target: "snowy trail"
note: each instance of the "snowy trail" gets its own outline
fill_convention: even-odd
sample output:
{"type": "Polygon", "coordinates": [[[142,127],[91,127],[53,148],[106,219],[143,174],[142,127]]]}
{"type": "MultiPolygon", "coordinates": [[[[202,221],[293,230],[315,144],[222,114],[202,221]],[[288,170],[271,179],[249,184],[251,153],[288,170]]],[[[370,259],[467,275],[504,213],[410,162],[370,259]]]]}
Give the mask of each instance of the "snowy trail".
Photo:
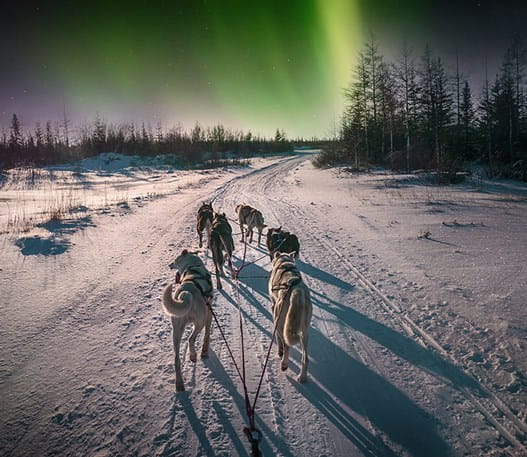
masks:
{"type": "MultiPolygon", "coordinates": [[[[257,425],[263,434],[262,451],[265,456],[400,456],[523,455],[525,447],[519,439],[526,427],[492,389],[469,370],[402,307],[418,299],[411,290],[401,287],[405,275],[394,275],[383,259],[361,248],[338,204],[331,206],[313,192],[306,192],[309,155],[299,155],[230,179],[226,177],[164,199],[155,200],[135,212],[108,222],[104,217],[95,220],[95,226],[73,235],[73,249],[54,258],[19,257],[11,246],[3,245],[8,258],[17,260],[2,270],[2,291],[16,309],[10,310],[1,337],[0,393],[2,400],[0,455],[28,456],[57,455],[217,456],[248,455],[244,433],[245,411],[242,389],[217,328],[213,327],[209,359],[194,364],[184,357],[183,372],[187,393],[175,395],[170,321],[161,313],[160,292],[172,277],[167,263],[183,248],[196,246],[195,215],[200,201],[216,196],[215,209],[234,219],[234,206],[243,201],[261,210],[269,226],[281,226],[298,234],[301,244],[300,268],[311,290],[314,308],[310,337],[308,382],[301,386],[293,379],[299,370],[299,351],[293,348],[290,369],[282,373],[273,350],[256,409],[257,425]],[[402,293],[398,302],[390,292],[394,288],[402,293]]],[[[271,268],[267,256],[244,269],[240,277],[241,309],[244,322],[249,392],[253,395],[273,329],[265,277],[271,268]]],[[[216,294],[214,307],[228,340],[239,358],[238,306],[233,280],[226,278],[223,291],[216,294]]],[[[253,245],[247,249],[247,262],[263,256],[266,251],[253,245]]],[[[240,265],[243,249],[236,235],[235,265],[240,265]]],[[[210,269],[212,262],[208,254],[203,254],[210,269]]]]}

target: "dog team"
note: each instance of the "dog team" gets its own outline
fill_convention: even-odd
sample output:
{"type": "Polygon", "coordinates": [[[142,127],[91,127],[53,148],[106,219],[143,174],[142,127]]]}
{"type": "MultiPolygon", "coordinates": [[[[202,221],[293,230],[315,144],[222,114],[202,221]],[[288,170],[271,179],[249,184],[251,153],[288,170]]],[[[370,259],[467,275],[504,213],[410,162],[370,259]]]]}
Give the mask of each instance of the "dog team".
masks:
{"type": "MultiPolygon", "coordinates": [[[[272,262],[272,266],[268,284],[271,307],[278,345],[278,355],[281,359],[281,370],[287,370],[289,361],[289,347],[300,343],[302,351],[301,371],[296,380],[302,383],[307,380],[308,355],[307,357],[308,335],[312,311],[309,289],[304,282],[295,262],[298,257],[300,248],[297,236],[278,228],[268,228],[266,236],[266,245],[272,262]]],[[[175,359],[176,391],[185,391],[181,372],[180,351],[181,339],[187,324],[193,324],[193,330],[188,340],[190,361],[197,362],[195,342],[198,335],[204,328],[205,332],[201,354],[202,359],[208,356],[212,318],[213,285],[211,275],[197,253],[185,250],[168,266],[176,271],[176,291],[170,283],[163,293],[162,302],[165,313],[170,316],[173,329],[173,339],[175,359]]],[[[207,233],[207,247],[211,250],[216,279],[216,289],[222,289],[221,277],[225,276],[224,265],[226,261],[233,277],[235,273],[232,264],[232,258],[234,247],[232,228],[225,213],[217,213],[213,210],[212,203],[203,203],[197,212],[197,228],[200,249],[203,245],[203,231],[207,233]]],[[[240,227],[242,243],[252,243],[254,228],[258,231],[258,246],[260,246],[262,234],[265,227],[264,218],[260,211],[246,204],[238,204],[235,209],[240,227]]]]}

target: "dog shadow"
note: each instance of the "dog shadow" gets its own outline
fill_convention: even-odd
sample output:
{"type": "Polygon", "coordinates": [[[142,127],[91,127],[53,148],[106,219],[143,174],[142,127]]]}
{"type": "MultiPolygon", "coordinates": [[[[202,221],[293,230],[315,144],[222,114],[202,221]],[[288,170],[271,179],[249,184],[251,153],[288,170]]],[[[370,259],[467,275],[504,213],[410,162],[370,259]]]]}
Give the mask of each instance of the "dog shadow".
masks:
{"type": "Polygon", "coordinates": [[[353,291],[355,288],[355,286],[351,284],[340,279],[333,275],[310,264],[304,262],[300,259],[296,259],[296,264],[299,270],[307,275],[326,283],[342,289],[346,291],[353,291]]]}
{"type": "Polygon", "coordinates": [[[448,445],[439,435],[436,429],[436,420],[402,392],[381,376],[351,356],[328,339],[317,329],[311,327],[310,334],[311,362],[309,370],[310,382],[303,385],[291,380],[291,384],[349,439],[354,445],[366,455],[393,457],[397,455],[355,419],[349,412],[353,411],[368,419],[376,428],[384,433],[394,442],[404,447],[413,455],[425,455],[429,457],[446,457],[451,455],[452,451],[448,445]],[[339,360],[338,366],[324,362],[329,358],[339,360]]]}
{"type": "MultiPolygon", "coordinates": [[[[209,357],[205,362],[222,388],[226,390],[232,399],[236,407],[243,422],[246,423],[246,417],[245,400],[239,392],[232,380],[231,375],[227,373],[222,363],[217,356],[214,351],[209,351],[209,357]]],[[[256,420],[256,428],[262,432],[263,437],[260,443],[260,449],[263,455],[269,456],[274,455],[281,455],[285,457],[294,457],[286,441],[267,426],[258,416],[258,412],[256,410],[255,422],[256,420]],[[274,449],[270,447],[269,443],[273,443],[274,449]]],[[[240,437],[244,437],[243,430],[237,430],[229,420],[228,416],[216,401],[214,407],[218,413],[218,418],[221,422],[226,432],[232,439],[235,447],[239,455],[248,455],[249,444],[245,438],[243,443],[240,437]]]]}
{"type": "MultiPolygon", "coordinates": [[[[416,404],[405,394],[384,378],[353,357],[331,341],[316,328],[310,327],[310,354],[309,383],[302,385],[290,380],[291,384],[363,453],[377,457],[396,457],[395,453],[355,417],[359,415],[365,418],[392,441],[405,448],[413,455],[426,455],[430,457],[446,457],[452,454],[450,447],[438,434],[436,419],[416,404]],[[325,360],[338,360],[338,366],[325,360]]],[[[405,359],[451,384],[475,387],[475,383],[467,376],[433,352],[420,346],[412,340],[342,304],[316,293],[312,295],[314,304],[334,315],[341,322],[366,335],[405,359]]],[[[260,295],[267,299],[267,280],[248,276],[259,276],[267,271],[254,263],[246,267],[246,276],[239,288],[242,297],[272,323],[271,313],[262,305],[260,295]]],[[[242,418],[245,413],[245,402],[215,354],[208,363],[212,373],[233,398],[242,418]]],[[[258,427],[265,435],[262,445],[264,455],[274,455],[266,441],[271,441],[282,455],[292,455],[287,444],[273,433],[265,424],[257,419],[258,427]]],[[[353,286],[311,265],[299,262],[304,272],[318,279],[348,291],[353,290],[353,286]]],[[[254,320],[242,307],[241,311],[244,317],[270,338],[272,333],[254,320]]],[[[294,349],[291,354],[292,366],[299,364],[300,353],[294,349]]],[[[238,307],[237,301],[224,291],[220,292],[233,307],[238,307]]],[[[236,446],[244,447],[240,442],[236,446]]]]}
{"type": "Polygon", "coordinates": [[[196,413],[191,398],[191,394],[187,392],[174,393],[170,410],[170,414],[168,419],[163,428],[165,431],[154,438],[153,441],[154,446],[162,446],[161,451],[155,455],[162,457],[167,457],[175,455],[179,452],[171,438],[176,430],[176,419],[178,412],[182,411],[196,436],[205,451],[207,456],[215,456],[214,451],[211,444],[206,435],[206,431],[196,413]]]}
{"type": "Polygon", "coordinates": [[[480,396],[487,396],[476,380],[469,376],[459,368],[446,360],[439,354],[434,351],[420,345],[413,340],[382,324],[360,313],[349,306],[343,305],[322,295],[317,294],[313,299],[313,303],[338,318],[342,322],[380,344],[398,356],[404,359],[435,377],[457,389],[468,388],[475,392],[480,396]]]}
{"type": "Polygon", "coordinates": [[[245,265],[240,272],[239,277],[239,282],[254,290],[260,294],[264,298],[268,300],[269,299],[268,292],[268,279],[270,275],[270,271],[255,263],[245,265]]]}
{"type": "MultiPolygon", "coordinates": [[[[270,312],[261,305],[257,298],[244,288],[240,288],[240,293],[242,297],[244,297],[249,304],[253,304],[257,310],[259,312],[271,322],[272,322],[272,316],[270,312]]],[[[240,311],[245,320],[249,322],[256,328],[261,332],[270,338],[271,336],[271,331],[265,328],[246,311],[242,305],[240,311]]],[[[229,303],[237,310],[238,308],[238,304],[235,299],[231,297],[227,292],[221,291],[221,294],[226,300],[229,303]]]]}

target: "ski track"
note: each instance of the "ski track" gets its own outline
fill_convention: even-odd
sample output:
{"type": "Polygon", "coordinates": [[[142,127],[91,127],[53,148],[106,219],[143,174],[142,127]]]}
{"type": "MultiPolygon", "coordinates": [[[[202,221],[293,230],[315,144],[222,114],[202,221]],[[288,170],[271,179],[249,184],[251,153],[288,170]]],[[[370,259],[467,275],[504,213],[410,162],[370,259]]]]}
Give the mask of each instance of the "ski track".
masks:
{"type": "MultiPolygon", "coordinates": [[[[527,450],[519,438],[527,429],[503,400],[411,317],[369,275],[370,267],[380,268],[382,260],[361,252],[353,240],[328,231],[316,206],[299,207],[293,196],[298,180],[291,177],[307,158],[302,154],[238,176],[218,187],[215,183],[147,205],[139,210],[150,225],[136,221],[131,233],[124,222],[116,227],[93,228],[107,231],[114,238],[96,249],[107,257],[100,260],[85,247],[84,258],[65,262],[80,262],[70,281],[74,288],[58,288],[57,305],[16,341],[25,348],[9,347],[17,358],[0,378],[0,390],[7,396],[1,427],[0,455],[11,456],[206,456],[248,455],[248,444],[242,430],[246,423],[243,389],[214,321],[208,358],[192,363],[187,358],[187,344],[183,344],[183,374],[187,392],[175,394],[170,320],[161,314],[160,295],[164,286],[173,279],[167,263],[183,248],[196,246],[195,215],[199,201],[215,197],[214,208],[234,218],[234,206],[243,201],[261,210],[269,226],[280,226],[298,234],[301,242],[300,269],[312,292],[313,316],[310,337],[308,382],[301,386],[292,378],[299,372],[300,356],[297,347],[291,350],[290,370],[281,373],[274,346],[256,407],[257,425],[263,435],[261,447],[264,456],[371,456],[376,457],[478,455],[476,430],[486,437],[486,447],[498,433],[507,441],[488,449],[490,455],[522,456],[527,450]],[[100,267],[90,272],[90,262],[100,267]],[[348,255],[350,245],[357,253],[348,255]]],[[[241,271],[239,304],[232,278],[223,279],[224,291],[215,293],[214,309],[238,360],[240,356],[239,311],[244,322],[247,383],[253,399],[273,328],[265,276],[270,268],[268,256],[241,271]]],[[[259,249],[254,242],[247,250],[247,263],[265,255],[265,239],[259,249]]],[[[241,266],[243,248],[236,234],[235,266],[241,266]]],[[[203,253],[206,264],[213,272],[211,255],[203,253]]],[[[42,301],[52,299],[44,292],[42,301]]],[[[234,234],[240,229],[232,222],[234,234]]],[[[84,240],[92,238],[88,229],[84,240]]]]}

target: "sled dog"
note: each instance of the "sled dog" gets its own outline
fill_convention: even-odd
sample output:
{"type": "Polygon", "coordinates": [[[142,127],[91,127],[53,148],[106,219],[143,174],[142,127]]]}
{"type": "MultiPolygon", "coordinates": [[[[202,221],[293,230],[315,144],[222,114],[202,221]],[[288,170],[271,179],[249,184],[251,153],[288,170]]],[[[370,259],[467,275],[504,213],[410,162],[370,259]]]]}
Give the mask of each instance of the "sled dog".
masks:
{"type": "Polygon", "coordinates": [[[271,275],[268,286],[271,299],[273,317],[278,343],[278,355],[281,359],[281,369],[285,371],[288,367],[289,355],[289,347],[300,343],[302,350],[302,364],[300,373],[296,380],[302,383],[307,380],[308,357],[307,353],[308,345],[308,336],[312,312],[312,307],[309,289],[305,284],[295,264],[294,255],[276,252],[273,259],[271,275]]]}
{"type": "Polygon", "coordinates": [[[281,226],[278,228],[269,228],[266,235],[266,244],[272,261],[275,252],[294,253],[295,258],[298,258],[300,247],[297,236],[287,231],[283,231],[281,226]]]}
{"type": "Polygon", "coordinates": [[[225,214],[216,213],[213,220],[210,241],[210,246],[215,267],[216,280],[218,289],[222,289],[220,278],[220,276],[224,276],[224,271],[223,267],[225,260],[227,260],[232,272],[232,266],[231,259],[234,248],[234,244],[232,234],[232,229],[225,214]],[[225,250],[225,258],[223,253],[225,250]]]}
{"type": "Polygon", "coordinates": [[[249,237],[249,243],[252,243],[253,237],[253,231],[255,227],[258,231],[258,246],[260,246],[262,233],[263,230],[266,226],[262,213],[256,209],[244,204],[240,204],[236,206],[235,210],[237,214],[242,235],[242,242],[249,237]],[[244,233],[244,226],[246,226],[246,230],[244,233]]]}
{"type": "Polygon", "coordinates": [[[195,339],[205,326],[205,332],[201,354],[202,359],[207,357],[210,339],[210,332],[212,316],[210,306],[212,299],[212,284],[211,277],[201,259],[196,254],[183,250],[179,256],[168,267],[177,270],[176,279],[177,287],[174,293],[172,283],[164,290],[162,305],[165,313],[171,317],[173,332],[173,339],[175,359],[176,391],[180,392],[185,390],[181,370],[179,350],[182,336],[187,324],[193,324],[193,331],[189,338],[189,355],[192,362],[196,361],[195,339]]]}
{"type": "Polygon", "coordinates": [[[206,230],[208,237],[208,246],[210,249],[210,237],[212,226],[214,211],[213,213],[212,202],[208,203],[202,202],[202,206],[199,208],[197,216],[197,227],[196,227],[199,238],[199,247],[202,248],[202,234],[203,230],[206,230]]]}

